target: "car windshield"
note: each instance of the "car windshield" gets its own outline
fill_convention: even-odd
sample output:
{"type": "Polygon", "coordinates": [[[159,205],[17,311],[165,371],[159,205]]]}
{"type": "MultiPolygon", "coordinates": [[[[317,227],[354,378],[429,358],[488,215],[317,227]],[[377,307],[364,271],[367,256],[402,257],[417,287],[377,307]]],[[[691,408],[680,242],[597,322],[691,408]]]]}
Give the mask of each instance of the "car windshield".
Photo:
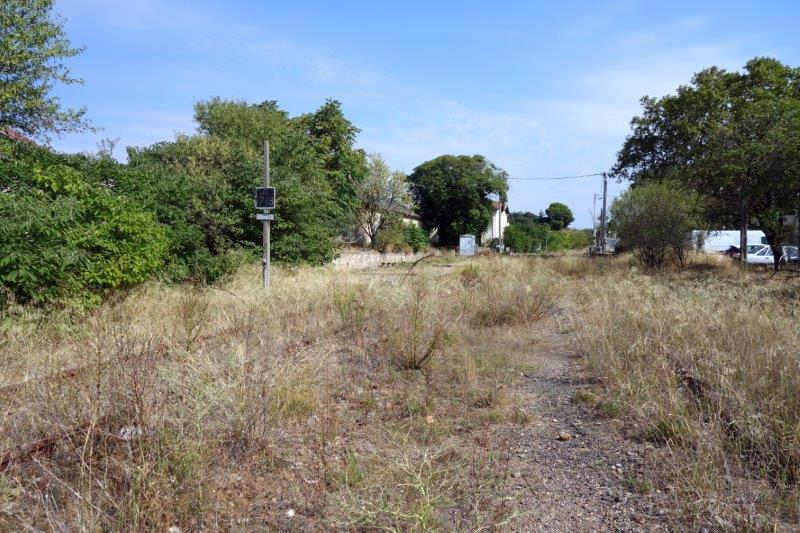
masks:
{"type": "Polygon", "coordinates": [[[764,248],[765,246],[761,244],[758,244],[754,245],[748,245],[747,249],[747,253],[750,254],[754,254],[758,252],[764,248]]]}
{"type": "Polygon", "coordinates": [[[756,255],[761,256],[771,256],[772,252],[771,248],[767,247],[762,248],[764,249],[759,250],[756,254],[756,255]]]}
{"type": "Polygon", "coordinates": [[[798,257],[798,248],[793,246],[786,246],[783,250],[784,255],[790,258],[793,258],[798,257]]]}

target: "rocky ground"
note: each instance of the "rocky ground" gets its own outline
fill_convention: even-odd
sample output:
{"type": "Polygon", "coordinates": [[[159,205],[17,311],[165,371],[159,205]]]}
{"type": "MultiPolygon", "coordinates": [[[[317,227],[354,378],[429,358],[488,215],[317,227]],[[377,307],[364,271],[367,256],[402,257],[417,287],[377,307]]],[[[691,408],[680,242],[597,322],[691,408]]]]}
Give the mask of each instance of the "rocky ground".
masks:
{"type": "Polygon", "coordinates": [[[580,362],[569,342],[569,335],[556,333],[550,330],[536,348],[538,365],[534,371],[527,373],[521,394],[533,419],[533,423],[522,426],[497,426],[492,431],[491,439],[508,450],[514,496],[523,515],[512,530],[519,531],[575,532],[580,531],[668,531],[683,530],[670,515],[670,496],[653,487],[644,477],[645,469],[656,459],[653,445],[626,438],[620,421],[603,416],[596,410],[576,401],[576,392],[589,386],[583,377],[580,362]]]}

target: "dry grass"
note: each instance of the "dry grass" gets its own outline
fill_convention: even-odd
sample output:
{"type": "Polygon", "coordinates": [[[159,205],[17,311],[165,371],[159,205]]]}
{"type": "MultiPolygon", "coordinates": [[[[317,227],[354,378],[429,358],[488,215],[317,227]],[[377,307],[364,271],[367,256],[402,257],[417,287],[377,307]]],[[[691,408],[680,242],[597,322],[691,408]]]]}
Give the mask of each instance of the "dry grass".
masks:
{"type": "Polygon", "coordinates": [[[605,273],[590,272],[573,294],[579,345],[585,354],[589,371],[603,381],[605,400],[589,398],[594,404],[622,406],[622,412],[632,416],[641,437],[663,446],[665,464],[663,486],[674,488],[677,500],[690,520],[733,531],[746,530],[771,531],[797,523],[800,503],[797,487],[800,480],[800,371],[797,282],[792,280],[768,280],[766,273],[746,272],[716,258],[696,258],[686,271],[649,274],[636,272],[629,266],[619,271],[607,268],[605,273]]]}
{"type": "Polygon", "coordinates": [[[735,530],[791,529],[800,515],[800,373],[797,281],[744,271],[718,258],[694,258],[687,269],[645,272],[627,258],[593,260],[566,255],[551,259],[487,258],[419,266],[407,277],[402,269],[347,273],[324,268],[278,269],[269,298],[259,288],[257,266],[246,267],[226,286],[201,290],[151,284],[84,317],[23,311],[0,321],[1,394],[0,449],[13,459],[0,469],[0,530],[108,531],[225,530],[480,530],[513,526],[523,511],[506,500],[509,473],[505,453],[472,436],[493,424],[526,424],[534,415],[516,400],[516,379],[537,361],[530,347],[536,339],[531,323],[553,314],[560,332],[572,334],[599,386],[576,397],[605,416],[623,417],[638,437],[653,442],[663,462],[641,483],[672,494],[689,525],[735,530]],[[35,453],[21,454],[20,444],[45,443],[35,453]]]}
{"type": "Polygon", "coordinates": [[[530,335],[523,327],[542,317],[559,296],[527,262],[476,260],[475,291],[457,269],[417,268],[414,276],[338,272],[327,268],[277,270],[269,297],[259,290],[256,266],[246,267],[224,287],[201,289],[150,284],[85,316],[45,316],[28,309],[3,319],[0,331],[4,410],[0,419],[0,450],[7,463],[0,471],[0,530],[113,531],[219,530],[332,529],[444,530],[501,527],[519,515],[503,498],[508,475],[499,451],[472,443],[467,432],[495,423],[526,423],[529,418],[510,392],[521,368],[533,364],[530,354],[498,351],[494,337],[530,335]],[[486,321],[486,308],[496,310],[498,294],[505,298],[502,321],[486,321]],[[536,303],[515,315],[512,307],[529,298],[536,303]],[[20,447],[39,442],[34,451],[20,447]]]}

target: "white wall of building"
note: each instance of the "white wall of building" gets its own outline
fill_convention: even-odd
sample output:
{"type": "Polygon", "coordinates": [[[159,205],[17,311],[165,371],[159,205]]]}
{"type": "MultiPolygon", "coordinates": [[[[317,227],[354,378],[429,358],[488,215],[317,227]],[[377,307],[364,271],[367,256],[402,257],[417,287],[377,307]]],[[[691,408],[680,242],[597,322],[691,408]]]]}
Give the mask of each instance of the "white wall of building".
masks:
{"type": "Polygon", "coordinates": [[[481,245],[484,246],[488,245],[493,239],[502,239],[505,229],[509,224],[508,219],[507,206],[503,205],[500,209],[495,209],[492,215],[491,221],[485,232],[481,236],[481,245]]]}

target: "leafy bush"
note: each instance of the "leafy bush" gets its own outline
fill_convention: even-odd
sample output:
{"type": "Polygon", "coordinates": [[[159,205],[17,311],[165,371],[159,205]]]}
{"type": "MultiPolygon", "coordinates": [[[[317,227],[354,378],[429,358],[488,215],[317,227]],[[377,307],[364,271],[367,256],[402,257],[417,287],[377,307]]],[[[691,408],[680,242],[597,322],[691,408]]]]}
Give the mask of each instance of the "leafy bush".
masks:
{"type": "Polygon", "coordinates": [[[542,250],[547,242],[547,238],[550,232],[547,225],[535,223],[529,224],[524,224],[512,223],[506,229],[504,235],[504,243],[512,250],[518,253],[532,253],[542,250]]]}
{"type": "Polygon", "coordinates": [[[418,226],[410,224],[406,224],[404,228],[404,236],[406,244],[411,247],[415,253],[428,248],[430,244],[428,233],[425,230],[418,226]]]}
{"type": "Polygon", "coordinates": [[[427,232],[423,229],[411,224],[404,223],[400,217],[395,215],[388,215],[386,220],[381,226],[376,235],[375,244],[375,248],[383,253],[394,252],[418,252],[427,248],[430,243],[427,232]]]}
{"type": "Polygon", "coordinates": [[[387,219],[378,231],[375,240],[375,248],[382,253],[399,252],[405,251],[409,248],[406,241],[404,226],[401,219],[397,216],[387,215],[387,219]]]}
{"type": "Polygon", "coordinates": [[[611,214],[617,231],[623,245],[633,249],[634,253],[641,263],[649,267],[659,267],[663,265],[670,253],[679,264],[683,265],[685,251],[689,244],[689,236],[692,229],[698,222],[700,210],[700,200],[696,194],[684,190],[674,184],[666,183],[654,183],[630,189],[617,198],[612,205],[611,214]]]}
{"type": "Polygon", "coordinates": [[[50,156],[39,150],[22,147],[21,157],[0,159],[0,172],[5,178],[5,192],[0,195],[0,215],[4,222],[0,229],[0,281],[6,293],[19,302],[43,303],[63,297],[97,295],[105,290],[130,286],[150,278],[163,264],[167,249],[167,238],[163,227],[148,213],[126,198],[114,195],[108,188],[89,182],[85,175],[64,162],[42,166],[37,159],[50,163],[50,156]]]}

